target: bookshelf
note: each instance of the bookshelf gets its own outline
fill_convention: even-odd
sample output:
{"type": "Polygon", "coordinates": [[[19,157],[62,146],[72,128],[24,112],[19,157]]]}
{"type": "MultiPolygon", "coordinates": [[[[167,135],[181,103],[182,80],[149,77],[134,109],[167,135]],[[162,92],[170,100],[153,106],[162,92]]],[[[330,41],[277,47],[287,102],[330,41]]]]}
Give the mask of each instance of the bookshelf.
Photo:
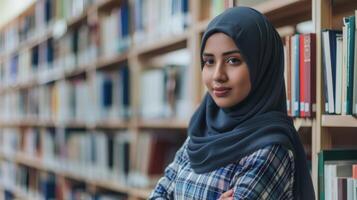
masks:
{"type": "MultiPolygon", "coordinates": [[[[38,93],[36,88],[43,88],[53,94],[55,90],[83,91],[75,88],[86,88],[84,93],[77,96],[77,107],[86,101],[84,97],[88,94],[89,103],[76,113],[61,113],[66,116],[53,117],[52,100],[44,101],[46,107],[43,112],[37,110],[8,116],[0,116],[1,137],[10,133],[18,135],[14,140],[23,140],[26,130],[38,131],[41,144],[54,140],[48,139],[51,131],[56,135],[66,135],[80,130],[79,139],[83,134],[104,135],[109,138],[121,134],[116,131],[126,131],[131,135],[128,164],[131,171],[150,171],[150,160],[145,169],[138,167],[142,155],[146,150],[142,147],[152,142],[149,135],[175,140],[178,147],[186,134],[189,118],[198,105],[205,91],[201,83],[199,51],[202,34],[210,20],[222,7],[212,11],[211,7],[214,1],[199,0],[199,1],[188,0],[185,8],[181,12],[181,19],[169,15],[179,28],[172,31],[162,29],[163,34],[158,35],[159,25],[155,26],[157,30],[148,27],[157,20],[163,26],[167,25],[168,21],[158,19],[156,15],[144,9],[152,9],[137,5],[139,1],[131,0],[127,2],[130,9],[130,23],[120,22],[126,27],[114,35],[105,30],[105,26],[113,25],[113,16],[120,15],[126,17],[125,10],[117,11],[126,4],[124,0],[86,0],[87,5],[80,8],[74,13],[58,13],[47,22],[42,22],[40,28],[32,27],[26,37],[17,43],[11,44],[6,48],[0,45],[0,68],[6,68],[6,63],[21,52],[31,52],[48,44],[51,38],[59,44],[60,51],[55,53],[51,69],[46,61],[29,63],[30,74],[24,82],[17,79],[7,81],[1,80],[0,97],[13,98],[23,95],[30,101],[38,93]],[[144,74],[148,73],[160,80],[164,80],[163,69],[169,74],[171,69],[177,73],[183,73],[178,77],[185,77],[185,93],[167,90],[175,95],[175,103],[163,101],[166,106],[153,112],[164,115],[157,117],[143,117],[144,106],[154,106],[143,101],[141,96],[147,92],[154,92],[152,84],[165,84],[148,78],[150,84],[142,86],[138,80],[145,79],[144,74]],[[77,34],[82,34],[83,45],[72,51],[66,42],[77,34]],[[140,11],[147,13],[147,22],[134,21],[140,11]],[[114,46],[107,40],[112,37],[119,37],[119,43],[125,46],[114,46]],[[128,87],[126,92],[114,81],[119,79],[128,87]],[[113,99],[103,98],[103,93],[111,95],[113,99]],[[68,60],[62,66],[57,60],[68,60]],[[82,49],[91,49],[94,44],[94,53],[82,49]],[[48,75],[38,75],[44,69],[48,75]],[[118,114],[119,110],[125,110],[125,113],[118,114]],[[129,109],[124,102],[129,102],[129,109]],[[65,31],[61,30],[64,23],[65,31]],[[127,96],[125,100],[120,97],[127,96]],[[127,72],[121,72],[126,68],[127,72]],[[98,117],[95,113],[101,113],[98,117]],[[126,73],[130,75],[120,75],[126,73]],[[122,102],[117,104],[112,102],[122,102]]],[[[316,36],[316,115],[312,118],[294,118],[294,125],[311,154],[312,175],[316,193],[318,184],[317,169],[317,154],[322,150],[338,147],[357,147],[357,142],[353,142],[357,126],[357,118],[350,115],[328,115],[324,113],[323,90],[323,75],[321,34],[323,29],[330,28],[341,29],[343,17],[353,15],[357,4],[354,0],[289,0],[285,1],[275,0],[265,0],[251,6],[265,14],[273,23],[282,37],[294,34],[298,23],[312,19],[316,36]]],[[[109,191],[120,193],[126,199],[147,199],[153,186],[148,187],[134,181],[134,184],[111,180],[96,179],[73,171],[68,171],[48,165],[39,157],[30,156],[22,152],[15,152],[15,157],[0,151],[0,161],[4,160],[36,170],[40,173],[51,173],[60,180],[83,182],[90,193],[109,191]]],[[[1,34],[5,30],[12,30],[16,23],[24,20],[28,16],[31,24],[38,8],[48,0],[41,0],[32,5],[23,13],[0,29],[1,34]]],[[[21,199],[27,199],[27,195],[16,188],[10,190],[21,199]]],[[[248,1],[240,0],[234,2],[245,6],[248,1]]],[[[57,0],[54,6],[60,5],[65,7],[70,5],[59,4],[57,0]]],[[[75,137],[73,144],[81,143],[75,137]]],[[[153,5],[160,3],[160,0],[154,0],[153,5]]],[[[17,150],[24,150],[20,144],[17,150]]],[[[0,100],[1,106],[6,100],[0,100]]],[[[56,98],[51,95],[45,98],[56,98]]],[[[0,70],[0,78],[4,77],[0,70]]],[[[155,148],[151,151],[160,151],[155,148]]],[[[40,152],[46,150],[41,148],[40,152]]]]}

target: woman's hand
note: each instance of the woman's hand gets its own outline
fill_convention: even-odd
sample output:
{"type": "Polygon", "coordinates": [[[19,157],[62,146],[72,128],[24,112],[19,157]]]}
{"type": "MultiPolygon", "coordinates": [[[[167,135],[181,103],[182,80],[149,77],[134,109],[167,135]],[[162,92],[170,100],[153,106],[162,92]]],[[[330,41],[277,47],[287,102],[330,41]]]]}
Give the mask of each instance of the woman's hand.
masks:
{"type": "Polygon", "coordinates": [[[222,194],[218,200],[233,200],[233,189],[231,189],[227,191],[222,194]]]}

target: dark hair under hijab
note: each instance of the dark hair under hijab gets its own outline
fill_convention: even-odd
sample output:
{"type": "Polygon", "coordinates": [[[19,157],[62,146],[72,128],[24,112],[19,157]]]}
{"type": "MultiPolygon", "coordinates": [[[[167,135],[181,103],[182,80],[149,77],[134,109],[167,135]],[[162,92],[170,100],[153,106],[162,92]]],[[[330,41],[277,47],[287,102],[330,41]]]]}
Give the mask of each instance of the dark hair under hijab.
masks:
{"type": "MultiPolygon", "coordinates": [[[[227,10],[213,19],[209,24],[202,38],[201,57],[207,40],[211,35],[218,32],[223,33],[232,38],[248,65],[252,87],[248,96],[241,102],[231,108],[221,108],[217,106],[211,96],[207,93],[203,101],[191,119],[188,130],[190,138],[187,150],[192,168],[197,173],[203,173],[211,171],[237,161],[259,149],[268,145],[279,144],[293,151],[295,163],[294,190],[295,199],[302,200],[315,199],[314,191],[310,174],[307,167],[305,152],[295,129],[291,118],[287,116],[284,77],[284,61],[283,48],[280,36],[264,15],[254,9],[246,7],[235,7],[227,10]]],[[[201,66],[203,69],[203,63],[201,59],[201,66]]]]}

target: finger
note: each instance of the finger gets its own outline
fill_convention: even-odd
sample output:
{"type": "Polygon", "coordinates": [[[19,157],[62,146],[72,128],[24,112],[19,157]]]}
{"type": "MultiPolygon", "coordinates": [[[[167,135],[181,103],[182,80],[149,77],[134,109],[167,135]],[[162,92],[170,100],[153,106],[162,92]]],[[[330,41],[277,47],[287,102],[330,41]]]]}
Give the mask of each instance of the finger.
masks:
{"type": "Polygon", "coordinates": [[[217,200],[234,200],[234,198],[232,197],[221,197],[217,200]]]}
{"type": "Polygon", "coordinates": [[[233,190],[232,189],[227,191],[221,195],[221,198],[224,198],[232,196],[233,192],[233,190]]]}

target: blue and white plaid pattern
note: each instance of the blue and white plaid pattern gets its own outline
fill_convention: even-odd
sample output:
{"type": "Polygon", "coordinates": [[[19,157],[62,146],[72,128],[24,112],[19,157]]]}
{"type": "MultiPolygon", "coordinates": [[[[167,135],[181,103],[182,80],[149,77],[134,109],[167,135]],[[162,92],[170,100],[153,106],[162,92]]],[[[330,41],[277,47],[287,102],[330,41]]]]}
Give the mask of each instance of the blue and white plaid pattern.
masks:
{"type": "Polygon", "coordinates": [[[194,200],[204,200],[202,199],[216,200],[226,191],[233,188],[234,192],[234,199],[241,200],[265,199],[278,200],[293,199],[294,164],[293,153],[279,145],[272,145],[261,149],[247,156],[236,162],[208,173],[200,174],[193,173],[186,150],[188,139],[186,141],[176,154],[174,161],[165,169],[165,174],[158,182],[155,188],[148,199],[153,200],[161,199],[194,200]]]}

